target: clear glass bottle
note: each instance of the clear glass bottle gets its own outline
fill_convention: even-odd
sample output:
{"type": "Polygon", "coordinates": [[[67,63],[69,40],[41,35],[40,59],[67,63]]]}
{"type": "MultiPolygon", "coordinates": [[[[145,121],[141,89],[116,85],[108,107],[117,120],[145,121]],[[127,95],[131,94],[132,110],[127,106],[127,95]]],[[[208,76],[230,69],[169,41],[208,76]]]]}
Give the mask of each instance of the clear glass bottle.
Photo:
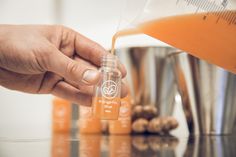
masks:
{"type": "Polygon", "coordinates": [[[121,85],[121,80],[122,78],[120,70],[118,68],[118,60],[116,56],[110,54],[103,57],[101,63],[101,69],[100,67],[101,77],[99,83],[95,86],[93,100],[93,112],[95,116],[105,120],[113,120],[118,119],[120,105],[121,85]]]}

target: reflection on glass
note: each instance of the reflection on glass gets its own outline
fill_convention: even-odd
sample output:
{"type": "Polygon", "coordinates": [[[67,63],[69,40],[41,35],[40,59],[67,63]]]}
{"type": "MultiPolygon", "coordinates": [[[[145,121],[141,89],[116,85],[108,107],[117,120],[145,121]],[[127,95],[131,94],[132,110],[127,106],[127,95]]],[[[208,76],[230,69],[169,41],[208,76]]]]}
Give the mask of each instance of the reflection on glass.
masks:
{"type": "Polygon", "coordinates": [[[153,135],[151,136],[143,136],[139,135],[137,136],[133,136],[132,139],[132,157],[149,157],[147,156],[155,157],[160,156],[171,157],[175,157],[175,150],[179,142],[177,138],[169,136],[167,137],[162,137],[153,135]]]}
{"type": "Polygon", "coordinates": [[[131,136],[127,135],[117,135],[103,136],[99,134],[79,134],[78,138],[72,139],[71,134],[67,133],[54,133],[53,135],[51,149],[52,147],[51,157],[178,157],[232,157],[236,156],[236,135],[220,136],[191,136],[187,138],[178,138],[171,136],[163,136],[151,135],[147,136],[143,135],[135,135],[131,136]],[[184,146],[187,142],[187,148],[184,146]]]}
{"type": "Polygon", "coordinates": [[[80,134],[79,137],[79,157],[100,157],[101,155],[101,135],[97,134],[80,134]]]}
{"type": "Polygon", "coordinates": [[[188,146],[184,155],[186,157],[191,156],[196,157],[200,157],[204,156],[209,157],[231,157],[236,156],[236,137],[234,136],[198,136],[194,137],[189,137],[188,146]]]}
{"type": "Polygon", "coordinates": [[[70,157],[70,140],[69,142],[70,134],[68,133],[55,133],[54,131],[52,139],[51,152],[51,157],[70,157]]]}
{"type": "Polygon", "coordinates": [[[109,157],[131,157],[131,136],[127,135],[111,135],[109,138],[109,149],[110,147],[109,157]]]}

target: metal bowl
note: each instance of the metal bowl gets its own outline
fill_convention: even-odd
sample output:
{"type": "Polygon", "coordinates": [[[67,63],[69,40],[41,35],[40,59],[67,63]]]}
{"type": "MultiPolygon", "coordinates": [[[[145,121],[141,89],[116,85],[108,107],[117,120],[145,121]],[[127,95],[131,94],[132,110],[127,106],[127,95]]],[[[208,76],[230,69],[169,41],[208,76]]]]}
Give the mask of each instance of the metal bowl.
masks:
{"type": "Polygon", "coordinates": [[[188,125],[190,133],[199,134],[210,134],[215,135],[224,134],[228,134],[232,133],[234,125],[236,114],[236,75],[229,72],[217,66],[204,61],[183,52],[178,52],[170,55],[172,62],[173,69],[175,73],[175,77],[181,97],[184,110],[188,119],[188,125]]]}
{"type": "Polygon", "coordinates": [[[127,77],[128,83],[130,87],[133,98],[135,98],[135,103],[142,105],[155,105],[158,110],[160,115],[172,115],[173,112],[174,100],[177,90],[171,65],[170,58],[167,56],[172,52],[176,50],[170,47],[131,47],[129,48],[125,48],[117,49],[116,52],[117,55],[120,59],[126,66],[127,70],[127,77]]]}

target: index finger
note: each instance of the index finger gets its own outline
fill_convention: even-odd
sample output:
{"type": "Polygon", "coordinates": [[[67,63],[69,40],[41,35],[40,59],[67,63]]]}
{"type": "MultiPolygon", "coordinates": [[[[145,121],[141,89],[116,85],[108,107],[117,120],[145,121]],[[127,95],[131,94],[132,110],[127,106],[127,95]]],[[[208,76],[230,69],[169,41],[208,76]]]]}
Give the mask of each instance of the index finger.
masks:
{"type": "Polygon", "coordinates": [[[75,47],[76,54],[85,59],[88,61],[89,61],[98,66],[100,66],[101,62],[101,58],[105,55],[109,54],[108,53],[104,48],[97,43],[93,41],[78,33],[76,33],[75,39],[75,43],[74,47],[75,47]]]}

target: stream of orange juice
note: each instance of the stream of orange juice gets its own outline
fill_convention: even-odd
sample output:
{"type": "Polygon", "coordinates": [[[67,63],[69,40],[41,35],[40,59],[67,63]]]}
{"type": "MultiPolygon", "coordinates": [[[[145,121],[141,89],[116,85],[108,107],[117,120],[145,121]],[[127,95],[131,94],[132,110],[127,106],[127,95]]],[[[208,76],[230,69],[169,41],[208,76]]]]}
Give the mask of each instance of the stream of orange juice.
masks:
{"type": "MultiPolygon", "coordinates": [[[[160,40],[168,44],[180,49],[197,57],[206,60],[211,63],[222,67],[236,74],[236,24],[234,19],[234,23],[229,24],[229,22],[223,19],[218,19],[217,15],[208,13],[207,17],[205,13],[197,13],[195,14],[190,14],[174,16],[154,20],[139,24],[135,29],[122,30],[116,33],[113,37],[112,52],[114,53],[115,42],[118,37],[123,36],[141,33],[143,33],[160,40]]],[[[231,11],[235,16],[232,18],[236,18],[236,11],[231,11]]]]}

